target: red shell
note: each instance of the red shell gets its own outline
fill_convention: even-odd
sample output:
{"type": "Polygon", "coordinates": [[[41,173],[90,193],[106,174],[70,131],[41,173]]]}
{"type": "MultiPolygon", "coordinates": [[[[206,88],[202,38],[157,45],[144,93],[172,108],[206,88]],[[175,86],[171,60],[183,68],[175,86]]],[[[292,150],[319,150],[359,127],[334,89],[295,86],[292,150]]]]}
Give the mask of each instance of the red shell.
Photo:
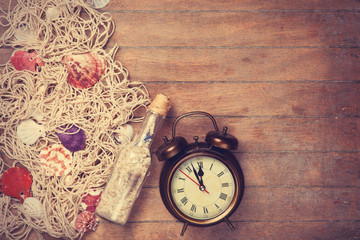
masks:
{"type": "Polygon", "coordinates": [[[68,74],[67,79],[68,83],[75,88],[84,89],[91,87],[97,83],[102,75],[105,71],[106,63],[104,59],[92,53],[88,52],[88,53],[72,55],[65,56],[62,61],[63,61],[67,69],[68,74]]]}
{"type": "Polygon", "coordinates": [[[20,50],[14,52],[11,58],[11,62],[13,66],[14,66],[16,70],[20,71],[25,69],[26,70],[30,70],[28,71],[35,72],[36,70],[36,66],[43,66],[44,64],[38,56],[36,52],[34,50],[33,52],[21,51],[20,50]]]}
{"type": "Polygon", "coordinates": [[[0,181],[1,185],[1,191],[6,195],[20,199],[22,203],[27,197],[31,197],[31,192],[32,176],[28,170],[24,168],[20,167],[12,167],[5,171],[2,176],[0,181]]]}
{"type": "Polygon", "coordinates": [[[85,210],[89,211],[93,213],[95,212],[96,208],[99,203],[101,199],[101,197],[102,191],[96,191],[94,190],[93,192],[89,193],[82,198],[82,206],[84,206],[85,210]]]}
{"type": "Polygon", "coordinates": [[[78,215],[75,223],[75,227],[79,232],[83,233],[88,231],[91,230],[95,231],[97,226],[98,222],[93,214],[89,211],[83,211],[78,215]]]}

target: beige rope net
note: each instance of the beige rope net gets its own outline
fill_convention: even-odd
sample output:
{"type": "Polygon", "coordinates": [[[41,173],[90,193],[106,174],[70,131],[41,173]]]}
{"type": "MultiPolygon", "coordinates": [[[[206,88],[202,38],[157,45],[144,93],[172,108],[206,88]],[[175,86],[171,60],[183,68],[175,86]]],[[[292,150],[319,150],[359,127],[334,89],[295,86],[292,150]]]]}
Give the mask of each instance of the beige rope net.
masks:
{"type": "Polygon", "coordinates": [[[28,169],[33,177],[32,196],[40,200],[45,208],[45,215],[39,219],[32,218],[25,213],[19,200],[0,193],[0,233],[11,239],[25,239],[32,230],[40,234],[47,233],[54,237],[75,239],[83,236],[75,228],[75,220],[82,208],[81,199],[91,189],[101,187],[106,183],[111,171],[118,146],[113,139],[113,134],[118,132],[118,126],[127,122],[141,120],[134,117],[134,111],[140,107],[145,107],[149,102],[148,92],[142,83],[128,81],[128,71],[119,62],[114,60],[118,47],[106,51],[104,47],[114,30],[114,24],[110,14],[94,10],[89,4],[79,0],[19,0],[16,6],[7,12],[2,10],[1,23],[7,29],[2,36],[0,46],[16,50],[35,51],[45,65],[33,72],[16,70],[9,61],[4,65],[0,78],[0,149],[1,154],[0,177],[7,168],[20,165],[28,169]],[[39,160],[40,150],[47,146],[61,142],[56,134],[62,126],[72,124],[85,131],[86,137],[86,149],[72,153],[72,166],[70,172],[63,176],[46,176],[39,160]],[[62,60],[66,55],[80,54],[90,52],[106,60],[105,72],[94,86],[86,89],[78,89],[71,86],[67,81],[68,72],[62,60]],[[46,135],[33,144],[28,145],[19,140],[16,130],[20,122],[27,119],[32,119],[45,128],[46,135]],[[12,164],[5,164],[5,157],[14,160],[12,164]]]}

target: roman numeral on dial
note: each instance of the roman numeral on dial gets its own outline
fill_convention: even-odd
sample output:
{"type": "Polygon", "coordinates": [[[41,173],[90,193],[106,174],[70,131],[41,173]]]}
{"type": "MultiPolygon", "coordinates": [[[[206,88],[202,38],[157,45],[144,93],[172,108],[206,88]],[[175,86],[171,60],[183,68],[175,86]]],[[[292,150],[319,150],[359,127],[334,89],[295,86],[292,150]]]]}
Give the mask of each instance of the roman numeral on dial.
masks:
{"type": "Polygon", "coordinates": [[[205,215],[206,214],[208,213],[208,209],[205,207],[203,207],[203,211],[205,215]]]}
{"type": "Polygon", "coordinates": [[[219,198],[225,201],[227,197],[227,194],[223,193],[221,193],[219,198]]]}
{"type": "Polygon", "coordinates": [[[188,201],[187,197],[185,197],[180,200],[183,205],[186,205],[188,201]]]}

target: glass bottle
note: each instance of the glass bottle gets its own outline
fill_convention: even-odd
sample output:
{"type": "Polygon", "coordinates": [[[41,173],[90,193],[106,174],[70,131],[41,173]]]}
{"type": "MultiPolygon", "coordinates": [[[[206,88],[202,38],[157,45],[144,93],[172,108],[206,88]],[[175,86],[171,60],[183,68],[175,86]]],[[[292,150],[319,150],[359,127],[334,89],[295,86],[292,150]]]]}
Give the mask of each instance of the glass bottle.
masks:
{"type": "Polygon", "coordinates": [[[157,131],[160,128],[169,108],[169,99],[164,95],[158,94],[149,106],[148,108],[140,129],[134,138],[130,143],[123,146],[120,152],[111,175],[101,196],[101,200],[95,211],[99,216],[119,224],[125,224],[127,221],[133,206],[141,190],[151,164],[151,153],[150,148],[157,131]]]}

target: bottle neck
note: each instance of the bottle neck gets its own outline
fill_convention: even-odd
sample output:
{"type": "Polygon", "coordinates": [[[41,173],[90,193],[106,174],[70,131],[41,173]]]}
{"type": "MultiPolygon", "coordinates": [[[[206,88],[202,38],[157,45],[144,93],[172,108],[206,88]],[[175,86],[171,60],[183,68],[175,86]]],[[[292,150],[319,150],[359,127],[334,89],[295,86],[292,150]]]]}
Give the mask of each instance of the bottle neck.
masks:
{"type": "Polygon", "coordinates": [[[147,111],[141,126],[139,130],[133,140],[133,144],[136,146],[144,146],[150,148],[154,138],[158,130],[161,126],[165,117],[166,116],[161,115],[150,110],[147,110],[147,111]]]}

